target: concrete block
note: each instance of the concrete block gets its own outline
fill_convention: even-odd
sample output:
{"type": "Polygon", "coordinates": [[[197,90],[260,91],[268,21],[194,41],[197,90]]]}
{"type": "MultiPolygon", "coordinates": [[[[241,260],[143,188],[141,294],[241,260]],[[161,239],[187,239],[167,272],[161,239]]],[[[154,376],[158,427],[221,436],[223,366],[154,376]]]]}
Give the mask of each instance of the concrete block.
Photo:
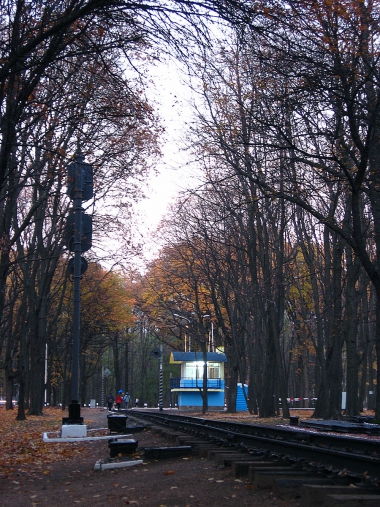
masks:
{"type": "Polygon", "coordinates": [[[110,457],[112,458],[119,455],[132,454],[136,451],[138,445],[138,441],[131,439],[124,439],[126,440],[118,439],[113,440],[109,440],[108,444],[110,451],[110,457]]]}
{"type": "Polygon", "coordinates": [[[74,424],[70,425],[70,424],[66,425],[64,424],[61,428],[61,438],[73,438],[86,437],[87,435],[87,426],[85,425],[78,425],[74,424]]]}
{"type": "Polygon", "coordinates": [[[179,456],[190,455],[192,450],[190,446],[178,446],[174,447],[152,447],[144,448],[144,456],[148,458],[158,459],[167,458],[177,457],[179,456]]]}
{"type": "Polygon", "coordinates": [[[128,416],[124,414],[111,414],[107,416],[108,425],[108,429],[112,432],[125,432],[126,430],[126,421],[127,423],[128,416]]]}
{"type": "Polygon", "coordinates": [[[143,464],[142,460],[125,461],[115,462],[105,462],[101,460],[100,460],[96,462],[94,466],[94,470],[98,470],[101,471],[110,469],[121,468],[128,468],[143,464]]]}

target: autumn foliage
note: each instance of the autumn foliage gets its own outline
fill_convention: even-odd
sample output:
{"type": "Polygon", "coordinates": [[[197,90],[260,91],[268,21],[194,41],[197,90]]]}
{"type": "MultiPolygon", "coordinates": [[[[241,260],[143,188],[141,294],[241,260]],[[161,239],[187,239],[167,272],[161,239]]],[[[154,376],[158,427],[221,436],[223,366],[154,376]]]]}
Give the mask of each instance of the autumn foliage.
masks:
{"type": "Polygon", "coordinates": [[[0,478],[13,478],[25,474],[33,476],[50,473],[50,465],[57,462],[67,461],[81,454],[88,452],[88,448],[79,443],[47,443],[43,441],[42,436],[43,432],[58,431],[62,423],[62,409],[48,407],[44,411],[44,417],[31,416],[25,421],[15,421],[15,411],[5,409],[5,407],[0,407],[0,425],[1,429],[0,450],[1,457],[0,468],[0,478]]]}

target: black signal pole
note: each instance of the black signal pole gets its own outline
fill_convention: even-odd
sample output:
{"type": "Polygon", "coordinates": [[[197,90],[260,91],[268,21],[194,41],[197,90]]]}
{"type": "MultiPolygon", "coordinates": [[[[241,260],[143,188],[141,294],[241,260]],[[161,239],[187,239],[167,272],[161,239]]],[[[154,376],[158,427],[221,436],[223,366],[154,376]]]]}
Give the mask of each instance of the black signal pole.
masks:
{"type": "Polygon", "coordinates": [[[73,244],[74,250],[74,264],[73,287],[73,332],[72,355],[71,403],[69,406],[69,418],[75,422],[83,422],[80,416],[79,389],[79,363],[80,341],[80,299],[81,295],[80,291],[81,271],[81,255],[82,251],[81,247],[82,237],[82,219],[83,211],[82,204],[83,182],[83,170],[80,163],[85,159],[76,154],[76,181],[74,199],[74,240],[73,244]]]}
{"type": "Polygon", "coordinates": [[[81,255],[83,250],[87,250],[91,245],[91,237],[84,238],[83,223],[85,218],[82,205],[83,201],[92,198],[92,167],[88,164],[84,164],[84,156],[79,152],[74,155],[74,162],[69,167],[69,173],[68,192],[73,201],[73,219],[68,237],[69,249],[74,252],[73,275],[73,329],[72,352],[71,402],[69,405],[69,417],[62,420],[66,424],[83,424],[83,419],[80,415],[79,390],[79,367],[80,345],[80,313],[81,291],[81,281],[82,275],[87,265],[81,255]]]}

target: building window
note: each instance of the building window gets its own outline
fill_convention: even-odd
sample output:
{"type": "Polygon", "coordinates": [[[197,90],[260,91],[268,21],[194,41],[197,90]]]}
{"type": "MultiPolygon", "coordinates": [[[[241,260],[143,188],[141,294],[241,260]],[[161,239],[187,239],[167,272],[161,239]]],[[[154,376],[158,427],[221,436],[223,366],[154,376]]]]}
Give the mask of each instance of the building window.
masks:
{"type": "Polygon", "coordinates": [[[221,378],[220,371],[220,363],[209,363],[208,366],[208,378],[213,379],[221,378]]]}
{"type": "MultiPolygon", "coordinates": [[[[184,378],[199,379],[203,378],[203,361],[195,361],[191,362],[185,363],[182,374],[184,378]]],[[[207,373],[208,379],[217,379],[221,378],[221,372],[220,363],[208,363],[207,373]]]]}

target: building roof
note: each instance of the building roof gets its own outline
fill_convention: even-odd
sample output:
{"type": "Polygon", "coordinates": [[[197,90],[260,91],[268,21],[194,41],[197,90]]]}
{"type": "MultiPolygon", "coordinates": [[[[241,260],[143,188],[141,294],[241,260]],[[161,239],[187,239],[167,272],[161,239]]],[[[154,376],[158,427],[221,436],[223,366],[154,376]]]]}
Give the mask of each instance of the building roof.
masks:
{"type": "MultiPolygon", "coordinates": [[[[188,362],[203,361],[203,352],[171,352],[170,363],[178,362],[176,363],[184,362],[188,362]]],[[[207,362],[218,362],[222,363],[227,361],[225,353],[207,352],[207,362]]]]}

